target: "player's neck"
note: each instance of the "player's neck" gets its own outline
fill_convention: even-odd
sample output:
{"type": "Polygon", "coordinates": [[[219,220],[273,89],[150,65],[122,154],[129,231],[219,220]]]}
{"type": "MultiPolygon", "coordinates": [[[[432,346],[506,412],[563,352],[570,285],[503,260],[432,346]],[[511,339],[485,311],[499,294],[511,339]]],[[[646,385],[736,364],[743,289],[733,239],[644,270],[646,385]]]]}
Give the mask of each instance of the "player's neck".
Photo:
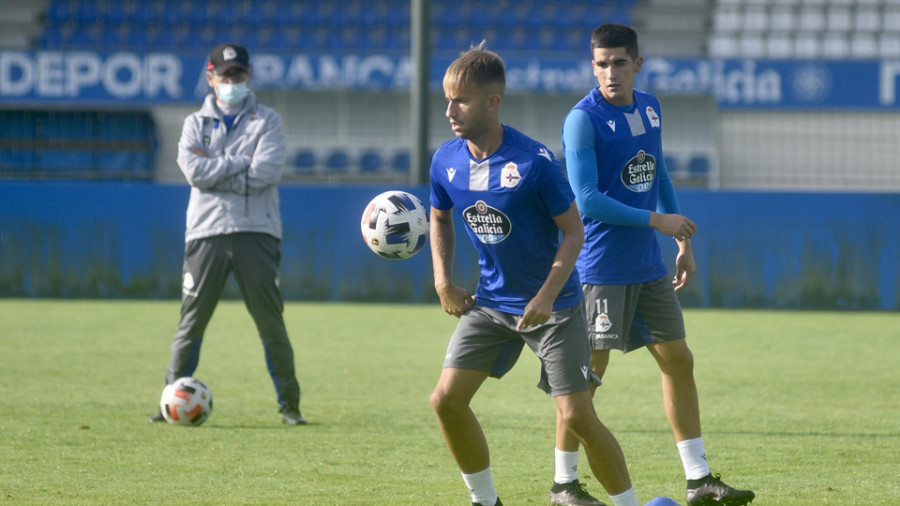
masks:
{"type": "Polygon", "coordinates": [[[502,124],[498,122],[482,135],[476,138],[467,139],[467,146],[472,156],[478,160],[482,160],[487,158],[501,147],[503,140],[503,128],[502,124]]]}

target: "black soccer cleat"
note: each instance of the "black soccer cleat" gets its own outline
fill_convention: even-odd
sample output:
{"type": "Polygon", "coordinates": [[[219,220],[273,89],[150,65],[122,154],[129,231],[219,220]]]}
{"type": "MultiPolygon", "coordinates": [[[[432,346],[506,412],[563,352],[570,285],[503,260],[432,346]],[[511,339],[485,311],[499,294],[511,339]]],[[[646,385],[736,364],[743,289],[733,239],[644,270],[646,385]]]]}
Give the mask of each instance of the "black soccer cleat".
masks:
{"type": "Polygon", "coordinates": [[[152,416],[148,418],[148,422],[153,423],[162,422],[166,422],[166,420],[163,415],[161,411],[158,411],[157,413],[152,416]]]}
{"type": "MultiPolygon", "coordinates": [[[[493,505],[496,506],[503,506],[502,502],[500,500],[498,496],[497,502],[493,505]]],[[[488,505],[483,505],[480,503],[472,503],[472,506],[486,506],[488,505]]]]}
{"type": "Polygon", "coordinates": [[[755,497],[754,492],[749,490],[741,490],[735,489],[722,482],[719,474],[714,475],[710,474],[705,477],[698,480],[689,480],[687,492],[687,506],[713,506],[717,505],[736,506],[742,506],[751,502],[755,497]]]}
{"type": "Polygon", "coordinates": [[[607,506],[605,503],[590,495],[586,490],[586,484],[580,483],[577,479],[568,483],[560,484],[554,482],[550,492],[550,506],[607,506]]]}
{"type": "Polygon", "coordinates": [[[293,425],[307,425],[308,421],[304,418],[299,410],[295,409],[287,409],[282,412],[282,420],[284,424],[293,425]]]}

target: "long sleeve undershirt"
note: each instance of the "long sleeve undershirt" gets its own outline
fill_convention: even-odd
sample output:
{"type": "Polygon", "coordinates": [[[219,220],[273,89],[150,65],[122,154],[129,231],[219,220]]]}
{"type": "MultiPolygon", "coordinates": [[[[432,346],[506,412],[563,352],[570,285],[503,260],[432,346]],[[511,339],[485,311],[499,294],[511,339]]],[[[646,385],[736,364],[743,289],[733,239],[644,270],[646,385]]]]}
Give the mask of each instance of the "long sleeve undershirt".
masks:
{"type": "MultiPolygon", "coordinates": [[[[598,188],[598,169],[593,126],[587,112],[576,108],[566,118],[563,130],[567,171],[571,185],[575,192],[576,202],[581,213],[592,218],[609,224],[629,226],[649,226],[650,211],[631,207],[601,193],[598,188]]],[[[679,208],[674,189],[665,166],[664,157],[661,156],[657,163],[657,175],[659,183],[659,195],[658,208],[661,212],[680,214],[679,208]]],[[[626,110],[632,107],[627,105],[626,110]]]]}

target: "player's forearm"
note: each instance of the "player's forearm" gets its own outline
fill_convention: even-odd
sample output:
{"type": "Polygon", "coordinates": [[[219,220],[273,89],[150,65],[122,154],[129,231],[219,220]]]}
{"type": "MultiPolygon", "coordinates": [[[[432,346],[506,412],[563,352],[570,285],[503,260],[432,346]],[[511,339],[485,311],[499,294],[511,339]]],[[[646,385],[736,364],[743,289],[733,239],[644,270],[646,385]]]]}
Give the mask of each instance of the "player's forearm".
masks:
{"type": "Polygon", "coordinates": [[[573,237],[565,234],[555,257],[549,273],[537,296],[548,297],[555,300],[572,273],[583,243],[583,238],[579,241],[577,237],[573,237]]]}
{"type": "Polygon", "coordinates": [[[446,222],[436,217],[433,211],[430,226],[430,237],[432,257],[434,281],[435,288],[439,291],[442,289],[452,285],[451,273],[454,254],[453,245],[455,240],[452,222],[446,222]]]}

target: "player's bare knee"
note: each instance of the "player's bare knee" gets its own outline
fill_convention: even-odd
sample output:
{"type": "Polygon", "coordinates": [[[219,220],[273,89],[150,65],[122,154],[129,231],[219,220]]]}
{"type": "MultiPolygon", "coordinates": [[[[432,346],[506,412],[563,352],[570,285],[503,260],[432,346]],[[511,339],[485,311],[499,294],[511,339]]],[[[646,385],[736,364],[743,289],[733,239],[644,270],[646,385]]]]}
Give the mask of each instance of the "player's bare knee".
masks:
{"type": "Polygon", "coordinates": [[[568,409],[558,411],[558,417],[567,429],[570,432],[583,442],[585,436],[590,432],[591,424],[596,422],[596,417],[584,410],[568,409]]]}
{"type": "Polygon", "coordinates": [[[439,418],[449,417],[464,410],[467,406],[467,402],[460,396],[446,390],[438,386],[432,393],[430,397],[430,402],[433,409],[439,418]]]}
{"type": "Polygon", "coordinates": [[[681,353],[675,354],[667,357],[667,360],[660,362],[660,368],[663,373],[668,375],[685,377],[686,376],[692,376],[694,368],[694,360],[692,352],[687,349],[681,353]]]}

